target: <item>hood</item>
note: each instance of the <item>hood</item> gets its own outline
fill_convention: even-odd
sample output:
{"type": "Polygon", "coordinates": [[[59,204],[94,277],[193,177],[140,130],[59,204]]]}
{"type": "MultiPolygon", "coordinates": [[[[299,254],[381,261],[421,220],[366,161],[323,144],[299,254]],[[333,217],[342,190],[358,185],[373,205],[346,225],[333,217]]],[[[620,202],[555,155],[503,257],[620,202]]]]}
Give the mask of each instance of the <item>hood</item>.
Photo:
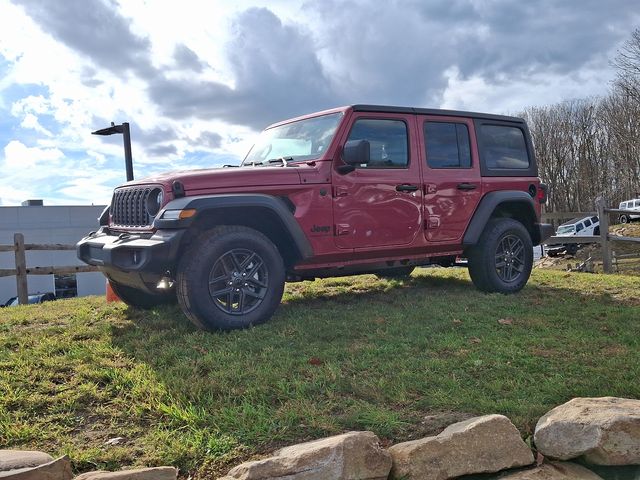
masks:
{"type": "Polygon", "coordinates": [[[169,191],[173,182],[177,180],[183,184],[186,192],[202,190],[209,190],[219,188],[246,187],[253,187],[277,185],[297,185],[301,183],[298,167],[291,167],[276,166],[272,167],[236,167],[173,171],[160,174],[128,182],[127,185],[161,184],[169,191]]]}

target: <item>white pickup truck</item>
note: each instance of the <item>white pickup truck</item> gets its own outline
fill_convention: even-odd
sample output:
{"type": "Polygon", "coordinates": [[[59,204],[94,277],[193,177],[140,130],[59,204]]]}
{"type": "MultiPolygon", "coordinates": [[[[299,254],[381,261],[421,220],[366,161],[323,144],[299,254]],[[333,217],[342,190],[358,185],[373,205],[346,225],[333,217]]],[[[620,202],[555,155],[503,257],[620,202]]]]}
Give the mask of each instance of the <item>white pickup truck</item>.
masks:
{"type": "MultiPolygon", "coordinates": [[[[586,217],[574,219],[561,225],[557,230],[555,236],[560,237],[566,237],[578,235],[585,236],[599,235],[600,231],[599,224],[599,218],[595,215],[586,217]]],[[[546,250],[548,256],[554,257],[562,253],[566,253],[571,255],[575,254],[580,246],[580,244],[570,243],[568,244],[548,244],[546,250]]]]}

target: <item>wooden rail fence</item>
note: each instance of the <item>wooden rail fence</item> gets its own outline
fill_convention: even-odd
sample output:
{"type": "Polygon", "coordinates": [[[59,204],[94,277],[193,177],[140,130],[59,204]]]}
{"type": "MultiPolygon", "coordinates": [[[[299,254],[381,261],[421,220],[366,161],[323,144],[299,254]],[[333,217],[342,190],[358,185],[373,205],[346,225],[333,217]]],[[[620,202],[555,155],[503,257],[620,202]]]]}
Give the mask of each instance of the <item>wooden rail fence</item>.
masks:
{"type": "MultiPolygon", "coordinates": [[[[600,243],[603,259],[603,269],[605,273],[612,273],[612,253],[611,242],[627,242],[640,244],[640,237],[632,237],[613,235],[609,234],[610,214],[623,214],[628,213],[637,215],[638,211],[610,208],[606,207],[606,200],[602,197],[596,198],[596,213],[599,219],[600,231],[600,235],[592,236],[552,236],[544,243],[548,245],[557,244],[575,244],[600,243]]],[[[594,215],[594,213],[588,212],[572,212],[568,213],[560,213],[554,214],[555,218],[563,219],[570,218],[580,218],[594,215]]],[[[544,214],[545,218],[550,218],[548,214],[544,214]]]]}
{"type": "Polygon", "coordinates": [[[27,267],[26,262],[26,251],[55,251],[76,250],[75,245],[55,244],[28,244],[24,242],[24,237],[22,233],[16,233],[14,236],[14,242],[12,245],[0,244],[0,252],[15,252],[15,268],[11,269],[0,269],[0,277],[12,276],[16,276],[16,281],[19,304],[28,304],[28,288],[27,275],[49,275],[53,274],[64,275],[79,273],[99,271],[97,267],[88,265],[78,266],[49,266],[27,267]]]}

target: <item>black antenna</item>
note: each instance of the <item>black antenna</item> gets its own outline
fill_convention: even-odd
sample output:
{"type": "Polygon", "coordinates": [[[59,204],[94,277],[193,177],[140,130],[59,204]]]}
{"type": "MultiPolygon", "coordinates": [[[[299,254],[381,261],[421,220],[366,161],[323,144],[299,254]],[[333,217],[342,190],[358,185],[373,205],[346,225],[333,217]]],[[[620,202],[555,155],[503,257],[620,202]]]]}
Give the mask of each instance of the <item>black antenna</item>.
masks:
{"type": "Polygon", "coordinates": [[[129,123],[125,122],[121,125],[116,125],[111,121],[111,126],[106,128],[94,131],[92,134],[106,136],[116,134],[123,134],[123,139],[125,156],[126,178],[128,182],[134,179],[131,147],[130,130],[129,123]]]}

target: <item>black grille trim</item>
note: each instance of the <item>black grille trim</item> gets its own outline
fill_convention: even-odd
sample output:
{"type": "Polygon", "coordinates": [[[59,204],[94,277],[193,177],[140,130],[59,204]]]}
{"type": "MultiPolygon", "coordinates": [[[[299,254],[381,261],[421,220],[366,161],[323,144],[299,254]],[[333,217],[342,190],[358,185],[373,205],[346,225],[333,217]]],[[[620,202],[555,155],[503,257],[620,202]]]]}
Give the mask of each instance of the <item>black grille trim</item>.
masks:
{"type": "Polygon", "coordinates": [[[111,205],[111,209],[112,225],[126,227],[143,227],[150,226],[153,218],[147,213],[146,202],[152,190],[158,187],[150,186],[143,187],[135,186],[133,187],[122,187],[115,190],[111,205]]]}

